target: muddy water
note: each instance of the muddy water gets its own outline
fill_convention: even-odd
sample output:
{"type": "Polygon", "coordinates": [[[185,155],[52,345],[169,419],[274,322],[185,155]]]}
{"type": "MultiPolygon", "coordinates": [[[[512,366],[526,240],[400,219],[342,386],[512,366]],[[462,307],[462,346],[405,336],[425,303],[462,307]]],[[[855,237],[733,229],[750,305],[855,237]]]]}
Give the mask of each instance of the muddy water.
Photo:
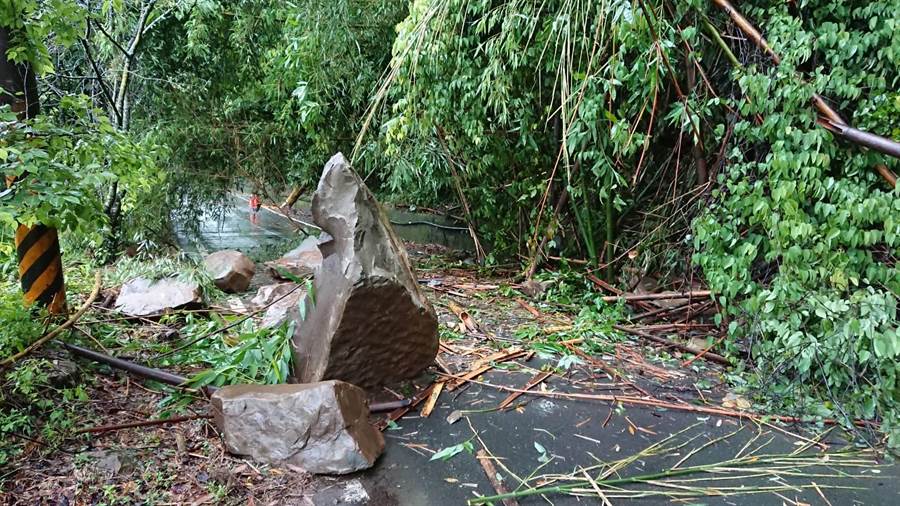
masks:
{"type": "MultiPolygon", "coordinates": [[[[276,209],[264,207],[252,218],[246,196],[234,195],[230,207],[202,216],[196,228],[176,227],[176,237],[181,248],[187,252],[202,254],[224,249],[235,249],[257,258],[274,258],[295,246],[308,234],[317,235],[320,231],[311,224],[307,203],[298,202],[299,211],[292,221],[276,209]]],[[[388,208],[387,212],[395,230],[403,240],[423,244],[439,244],[455,250],[473,251],[473,244],[467,228],[443,216],[388,208]]]]}

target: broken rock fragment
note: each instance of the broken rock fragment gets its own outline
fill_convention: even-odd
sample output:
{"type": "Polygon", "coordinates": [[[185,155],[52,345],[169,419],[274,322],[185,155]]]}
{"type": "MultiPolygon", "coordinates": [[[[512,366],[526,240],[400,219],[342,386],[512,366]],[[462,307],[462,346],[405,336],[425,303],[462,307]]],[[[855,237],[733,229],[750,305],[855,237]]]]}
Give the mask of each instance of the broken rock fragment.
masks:
{"type": "Polygon", "coordinates": [[[285,279],[283,272],[284,271],[298,278],[310,277],[322,261],[322,254],[319,249],[319,239],[313,236],[309,236],[296,248],[290,251],[277,260],[265,263],[272,276],[279,279],[285,279]]]}
{"type": "Polygon", "coordinates": [[[218,288],[227,293],[236,293],[246,291],[255,272],[255,265],[253,261],[241,252],[234,250],[221,250],[207,256],[204,260],[204,266],[218,288]]]}
{"type": "Polygon", "coordinates": [[[278,465],[294,465],[316,474],[345,474],[371,467],[384,448],[384,441],[381,433],[369,424],[365,393],[358,387],[338,380],[308,384],[257,385],[237,385],[227,386],[215,392],[211,398],[215,419],[229,452],[250,456],[258,461],[278,465]]]}
{"type": "Polygon", "coordinates": [[[259,287],[257,294],[250,302],[255,310],[266,308],[260,327],[265,328],[274,328],[291,319],[299,321],[298,303],[307,292],[294,283],[286,282],[259,287]]]}
{"type": "Polygon", "coordinates": [[[180,280],[176,278],[165,278],[155,281],[142,277],[130,280],[123,285],[115,303],[115,308],[126,315],[136,317],[148,317],[159,316],[172,310],[188,306],[199,305],[202,301],[200,286],[194,282],[180,280]]]}
{"type": "Polygon", "coordinates": [[[298,324],[294,334],[295,374],[303,383],[335,378],[368,388],[415,377],[433,362],[438,349],[437,322],[435,311],[420,289],[407,257],[406,252],[377,201],[343,156],[337,153],[326,165],[312,201],[313,220],[332,238],[319,246],[324,258],[315,275],[313,296],[306,296],[306,318],[298,324]]]}

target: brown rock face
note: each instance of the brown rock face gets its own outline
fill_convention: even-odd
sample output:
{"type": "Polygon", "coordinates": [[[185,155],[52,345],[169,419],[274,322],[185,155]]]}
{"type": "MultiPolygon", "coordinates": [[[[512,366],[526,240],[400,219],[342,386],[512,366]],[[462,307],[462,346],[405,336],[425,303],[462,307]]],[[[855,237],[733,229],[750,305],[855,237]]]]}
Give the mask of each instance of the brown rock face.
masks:
{"type": "Polygon", "coordinates": [[[405,251],[376,200],[342,155],[337,153],[327,164],[313,199],[312,210],[315,223],[333,238],[319,247],[324,256],[321,267],[315,272],[314,295],[305,298],[306,318],[298,324],[293,339],[296,377],[303,382],[337,379],[370,388],[416,376],[433,362],[438,349],[437,320],[434,309],[419,289],[405,251]]]}
{"type": "Polygon", "coordinates": [[[204,265],[218,288],[226,293],[236,293],[245,291],[249,286],[251,280],[255,273],[255,265],[253,261],[239,251],[231,250],[222,250],[208,255],[204,260],[204,265]]]}
{"type": "Polygon", "coordinates": [[[345,474],[371,467],[384,449],[384,441],[381,433],[369,424],[365,393],[357,387],[337,380],[310,384],[258,385],[233,385],[224,387],[213,394],[211,401],[216,422],[229,452],[249,456],[258,461],[277,465],[290,464],[318,474],[345,474]]]}

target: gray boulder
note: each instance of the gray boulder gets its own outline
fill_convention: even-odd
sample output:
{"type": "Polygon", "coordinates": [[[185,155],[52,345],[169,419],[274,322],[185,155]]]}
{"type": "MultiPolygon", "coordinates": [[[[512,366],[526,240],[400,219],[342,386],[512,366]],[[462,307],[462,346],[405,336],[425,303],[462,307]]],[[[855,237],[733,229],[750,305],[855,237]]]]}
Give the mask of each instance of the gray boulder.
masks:
{"type": "Polygon", "coordinates": [[[196,282],[184,281],[174,278],[165,278],[155,281],[142,277],[130,280],[123,285],[115,303],[115,308],[126,315],[136,317],[148,317],[159,316],[172,310],[190,306],[200,305],[202,298],[200,287],[196,282]]]}
{"type": "Polygon", "coordinates": [[[396,236],[379,204],[360,178],[341,154],[337,154],[326,165],[312,201],[313,220],[332,238],[319,246],[324,257],[321,267],[315,272],[314,297],[307,296],[307,316],[297,327],[293,337],[295,376],[304,382],[338,379],[369,388],[415,377],[432,363],[438,350],[437,319],[433,307],[421,292],[403,246],[396,236]]]}
{"type": "Polygon", "coordinates": [[[221,290],[228,293],[246,292],[255,273],[255,265],[253,261],[241,252],[234,250],[221,250],[207,256],[204,260],[205,268],[212,278],[216,286],[221,290]]]}
{"type": "Polygon", "coordinates": [[[211,399],[215,420],[229,452],[240,455],[247,455],[258,461],[276,465],[294,465],[316,474],[345,474],[371,467],[384,448],[384,440],[380,432],[368,423],[368,410],[365,393],[357,387],[337,380],[312,384],[250,385],[227,386],[215,392],[211,399]]]}
{"type": "Polygon", "coordinates": [[[254,310],[267,308],[260,323],[261,328],[272,328],[292,319],[298,322],[299,318],[298,303],[307,292],[294,283],[288,282],[263,286],[259,288],[256,295],[250,302],[254,310]]]}
{"type": "Polygon", "coordinates": [[[303,278],[312,276],[316,268],[320,266],[323,257],[321,252],[318,248],[320,240],[313,236],[309,236],[296,248],[290,251],[277,260],[271,261],[266,263],[271,275],[278,279],[286,279],[281,271],[286,271],[292,275],[299,278],[303,278]]]}

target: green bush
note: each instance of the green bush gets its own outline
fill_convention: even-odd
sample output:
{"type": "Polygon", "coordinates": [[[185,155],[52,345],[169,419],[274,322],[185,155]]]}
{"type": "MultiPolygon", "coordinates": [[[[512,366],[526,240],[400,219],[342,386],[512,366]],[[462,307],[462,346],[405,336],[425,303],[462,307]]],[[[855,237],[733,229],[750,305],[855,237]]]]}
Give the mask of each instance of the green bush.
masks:
{"type": "MultiPolygon", "coordinates": [[[[782,404],[801,410],[810,397],[826,400],[815,413],[848,421],[852,418],[880,419],[894,446],[900,445],[900,388],[897,357],[900,353],[896,304],[900,290],[900,190],[890,190],[872,169],[876,163],[886,163],[886,156],[836,141],[826,130],[817,127],[811,98],[814,91],[832,99],[851,124],[900,140],[900,73],[897,65],[900,48],[895,1],[803,1],[803,17],[785,2],[752,2],[746,13],[766,28],[768,38],[784,60],[778,68],[760,64],[735,72],[741,94],[731,104],[743,117],[734,124],[732,146],[707,210],[694,223],[695,260],[703,269],[707,281],[731,317],[730,334],[750,346],[758,387],[769,386],[784,395],[782,404]],[[806,69],[807,83],[798,78],[798,71],[806,69]]],[[[897,170],[896,159],[887,162],[897,170]]]]}

